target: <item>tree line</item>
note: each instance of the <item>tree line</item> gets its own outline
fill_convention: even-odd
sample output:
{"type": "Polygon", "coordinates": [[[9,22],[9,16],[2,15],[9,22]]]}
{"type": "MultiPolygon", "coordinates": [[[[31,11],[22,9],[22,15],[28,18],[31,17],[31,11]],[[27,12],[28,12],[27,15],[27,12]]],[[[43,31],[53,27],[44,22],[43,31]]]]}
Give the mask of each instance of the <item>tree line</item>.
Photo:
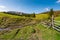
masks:
{"type": "Polygon", "coordinates": [[[2,12],[4,13],[14,15],[20,16],[31,17],[36,17],[35,13],[33,13],[29,14],[29,12],[27,15],[27,13],[15,12],[11,11],[13,12],[2,12]]]}

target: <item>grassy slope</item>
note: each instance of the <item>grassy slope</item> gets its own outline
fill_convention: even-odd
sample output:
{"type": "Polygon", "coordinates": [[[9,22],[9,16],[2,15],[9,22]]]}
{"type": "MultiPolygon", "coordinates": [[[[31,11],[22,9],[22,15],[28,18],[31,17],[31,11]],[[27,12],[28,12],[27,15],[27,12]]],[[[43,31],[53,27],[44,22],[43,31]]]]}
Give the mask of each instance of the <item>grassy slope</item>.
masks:
{"type": "Polygon", "coordinates": [[[33,20],[33,18],[32,18],[21,16],[12,15],[8,14],[0,13],[0,28],[12,27],[11,26],[13,27],[22,25],[20,26],[30,25],[28,24],[33,24],[37,21],[33,20]]]}
{"type": "Polygon", "coordinates": [[[20,18],[20,16],[13,15],[2,13],[4,12],[0,12],[0,17],[5,17],[16,18],[20,18]]]}
{"type": "Polygon", "coordinates": [[[40,20],[43,19],[47,19],[48,18],[48,14],[36,14],[36,19],[40,20]]]}
{"type": "Polygon", "coordinates": [[[7,33],[4,35],[0,36],[2,38],[7,39],[5,40],[10,39],[11,40],[11,39],[13,36],[15,37],[12,39],[17,40],[17,39],[20,40],[18,39],[23,40],[34,40],[32,39],[36,40],[40,39],[38,40],[59,40],[60,38],[60,33],[56,31],[53,29],[48,29],[43,26],[44,25],[38,24],[37,25],[33,27],[34,26],[28,26],[21,29],[20,30],[16,36],[13,35],[15,34],[15,32],[19,29],[12,30],[12,32],[7,34],[7,33]],[[35,32],[34,33],[34,31],[35,31],[35,32]]]}
{"type": "Polygon", "coordinates": [[[60,21],[60,16],[59,16],[55,18],[55,20],[60,21]]]}
{"type": "Polygon", "coordinates": [[[15,22],[18,18],[22,18],[23,17],[12,15],[8,14],[0,13],[0,29],[2,26],[2,28],[7,26],[7,24],[8,26],[10,22],[11,23],[15,22]]]}
{"type": "MultiPolygon", "coordinates": [[[[2,35],[0,35],[0,38],[4,40],[6,40],[10,39],[11,40],[11,39],[15,40],[19,39],[17,40],[60,40],[60,33],[56,31],[53,29],[49,29],[45,28],[42,24],[35,24],[35,27],[34,25],[30,26],[28,26],[21,28],[22,29],[18,28],[17,28],[13,30],[9,31],[11,32],[2,33],[2,35]],[[20,29],[20,31],[16,34],[18,35],[16,35],[15,34],[17,30],[20,29]],[[16,36],[15,37],[14,36],[14,35],[16,36]]],[[[24,20],[25,17],[18,16],[12,15],[1,13],[0,14],[0,24],[2,20],[2,18],[6,18],[4,17],[9,18],[11,19],[7,22],[9,22],[13,23],[14,19],[15,21],[17,17],[18,19],[21,18],[19,19],[23,18],[24,20]]],[[[47,14],[42,14],[38,15],[37,13],[36,18],[38,20],[40,20],[44,18],[48,18],[47,14]]],[[[4,21],[4,23],[7,23],[4,25],[7,25],[9,24],[4,21]]],[[[58,16],[57,20],[59,18],[58,16]]],[[[1,24],[3,25],[3,23],[1,24]]],[[[5,32],[4,30],[3,32],[5,32]]],[[[23,21],[22,20],[22,22],[23,22],[23,21]]],[[[27,21],[26,20],[26,22],[27,22],[27,21]]],[[[0,25],[0,27],[1,27],[1,26],[0,25]]],[[[3,27],[4,26],[2,26],[2,27],[3,27]]],[[[10,26],[8,26],[8,27],[9,27],[10,26]]]]}

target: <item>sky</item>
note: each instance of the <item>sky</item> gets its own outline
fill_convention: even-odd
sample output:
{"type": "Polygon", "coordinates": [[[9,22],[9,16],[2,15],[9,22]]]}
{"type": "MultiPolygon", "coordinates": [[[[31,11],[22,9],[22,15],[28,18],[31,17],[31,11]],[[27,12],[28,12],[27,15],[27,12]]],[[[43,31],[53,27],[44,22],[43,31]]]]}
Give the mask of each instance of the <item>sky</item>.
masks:
{"type": "Polygon", "coordinates": [[[15,11],[27,13],[34,13],[32,12],[39,13],[48,11],[52,8],[55,10],[60,10],[60,0],[0,0],[0,11],[15,11]]]}

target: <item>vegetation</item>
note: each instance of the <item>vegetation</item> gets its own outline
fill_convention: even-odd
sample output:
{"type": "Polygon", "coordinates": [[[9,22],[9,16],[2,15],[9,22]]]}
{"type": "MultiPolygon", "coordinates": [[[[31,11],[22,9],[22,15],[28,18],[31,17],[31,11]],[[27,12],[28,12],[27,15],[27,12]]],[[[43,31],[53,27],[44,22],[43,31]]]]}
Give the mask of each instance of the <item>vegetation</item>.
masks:
{"type": "Polygon", "coordinates": [[[4,39],[9,40],[10,39],[11,40],[11,39],[15,40],[19,39],[17,40],[57,40],[58,39],[59,40],[60,39],[59,36],[60,38],[60,33],[56,31],[53,29],[48,29],[44,27],[44,26],[40,24],[36,24],[36,26],[32,27],[34,26],[27,26],[23,28],[20,29],[15,29],[13,30],[9,33],[5,33],[4,35],[0,35],[0,37],[4,40],[4,39]],[[19,30],[21,31],[17,32],[18,30],[19,30]],[[16,36],[16,32],[18,33],[17,34],[16,36]],[[35,32],[34,33],[34,31],[35,31],[35,32]]]}
{"type": "MultiPolygon", "coordinates": [[[[47,23],[49,19],[47,18],[51,17],[51,15],[50,17],[48,13],[36,14],[35,13],[31,14],[23,14],[22,16],[20,15],[12,14],[14,15],[3,12],[0,12],[0,40],[60,40],[60,32],[59,32],[56,30],[52,28],[49,28],[48,30],[48,26],[44,26],[41,22],[46,22],[47,20],[47,23]]],[[[54,21],[60,21],[60,17],[59,13],[58,16],[55,16],[57,14],[54,14],[55,17],[54,19],[56,20],[54,21]]],[[[50,11],[52,16],[53,15],[52,12],[53,14],[53,12],[52,8],[50,11]]],[[[57,22],[59,23],[60,23],[60,22],[57,22]]]]}

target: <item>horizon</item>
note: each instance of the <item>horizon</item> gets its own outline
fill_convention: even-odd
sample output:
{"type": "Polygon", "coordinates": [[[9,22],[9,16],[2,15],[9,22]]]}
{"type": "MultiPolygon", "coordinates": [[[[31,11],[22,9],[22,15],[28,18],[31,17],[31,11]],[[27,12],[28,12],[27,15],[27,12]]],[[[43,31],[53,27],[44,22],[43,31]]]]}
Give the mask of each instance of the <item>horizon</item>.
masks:
{"type": "Polygon", "coordinates": [[[27,13],[31,13],[35,12],[36,13],[40,13],[48,11],[52,8],[53,8],[54,12],[56,10],[60,10],[60,0],[45,0],[47,1],[41,0],[43,1],[39,0],[0,0],[0,11],[14,11],[27,13]]]}

